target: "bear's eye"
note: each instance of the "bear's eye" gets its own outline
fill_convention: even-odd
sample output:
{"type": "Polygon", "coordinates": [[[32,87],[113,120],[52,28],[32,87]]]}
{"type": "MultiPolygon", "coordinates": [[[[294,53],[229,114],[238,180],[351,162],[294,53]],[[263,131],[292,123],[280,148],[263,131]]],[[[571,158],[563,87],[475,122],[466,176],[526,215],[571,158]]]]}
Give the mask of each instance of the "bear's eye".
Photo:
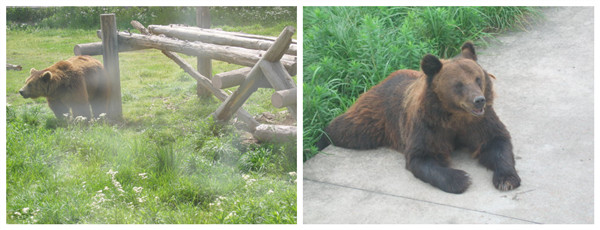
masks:
{"type": "Polygon", "coordinates": [[[463,91],[463,84],[462,82],[458,82],[454,84],[453,88],[456,94],[461,95],[463,91]]]}
{"type": "Polygon", "coordinates": [[[482,86],[481,79],[482,78],[478,77],[476,79],[476,83],[479,84],[477,85],[481,87],[482,86]]]}

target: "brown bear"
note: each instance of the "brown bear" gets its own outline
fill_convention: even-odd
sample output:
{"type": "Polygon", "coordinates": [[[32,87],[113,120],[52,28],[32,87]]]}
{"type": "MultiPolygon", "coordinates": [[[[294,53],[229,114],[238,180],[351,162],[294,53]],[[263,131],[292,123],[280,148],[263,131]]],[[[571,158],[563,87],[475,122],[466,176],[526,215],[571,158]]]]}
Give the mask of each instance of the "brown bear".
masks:
{"type": "Polygon", "coordinates": [[[321,150],[330,143],[336,146],[355,149],[371,149],[379,147],[390,147],[405,154],[407,168],[416,177],[444,191],[451,193],[463,193],[470,184],[470,179],[465,171],[449,168],[449,156],[454,149],[463,148],[473,153],[480,163],[493,171],[493,185],[500,190],[511,190],[519,187],[521,179],[516,173],[510,134],[497,116],[492,106],[494,96],[491,77],[476,61],[477,57],[472,42],[467,42],[461,48],[461,54],[449,60],[440,60],[436,56],[428,54],[421,61],[422,72],[411,70],[400,70],[391,74],[383,81],[359,97],[357,101],[343,114],[337,117],[329,124],[317,145],[321,150]]]}
{"type": "Polygon", "coordinates": [[[65,114],[69,114],[71,109],[73,117],[81,116],[87,118],[91,118],[93,113],[97,117],[103,113],[107,113],[108,105],[109,87],[105,72],[102,63],[88,56],[76,56],[66,60],[60,61],[53,65],[43,70],[39,71],[33,68],[30,71],[30,76],[27,78],[26,83],[18,92],[25,98],[31,98],[46,97],[49,105],[57,118],[63,118],[65,114]],[[89,110],[91,105],[92,112],[89,110]]]}

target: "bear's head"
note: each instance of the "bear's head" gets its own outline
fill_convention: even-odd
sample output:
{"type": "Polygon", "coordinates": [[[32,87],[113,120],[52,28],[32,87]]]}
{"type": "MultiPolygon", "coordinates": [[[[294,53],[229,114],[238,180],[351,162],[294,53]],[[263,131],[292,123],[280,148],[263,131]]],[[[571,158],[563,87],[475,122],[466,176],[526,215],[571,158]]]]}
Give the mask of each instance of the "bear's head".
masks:
{"type": "Polygon", "coordinates": [[[484,116],[486,106],[492,105],[493,96],[491,79],[489,74],[476,62],[477,58],[473,44],[468,42],[461,47],[461,54],[452,59],[446,60],[440,60],[436,56],[429,54],[424,57],[421,62],[421,67],[427,78],[427,87],[432,90],[442,104],[443,109],[449,112],[459,114],[470,114],[476,116],[484,116]]]}
{"type": "Polygon", "coordinates": [[[19,92],[23,98],[32,98],[34,99],[40,97],[45,97],[49,96],[51,85],[51,81],[53,75],[51,71],[45,70],[39,71],[34,68],[30,69],[30,75],[27,79],[25,84],[19,91],[19,92]]]}

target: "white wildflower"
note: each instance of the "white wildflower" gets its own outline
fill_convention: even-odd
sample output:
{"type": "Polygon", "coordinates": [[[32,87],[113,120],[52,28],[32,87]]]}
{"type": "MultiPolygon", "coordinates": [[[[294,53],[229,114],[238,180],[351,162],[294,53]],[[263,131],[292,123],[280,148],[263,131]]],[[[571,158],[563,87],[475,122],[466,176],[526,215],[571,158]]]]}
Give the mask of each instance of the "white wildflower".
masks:
{"type": "Polygon", "coordinates": [[[270,189],[267,193],[268,194],[273,194],[274,192],[274,191],[270,189]]]}
{"type": "Polygon", "coordinates": [[[247,180],[251,177],[249,175],[245,174],[243,174],[242,177],[244,180],[247,180]]]}
{"type": "Polygon", "coordinates": [[[14,215],[19,216],[21,216],[21,213],[17,211],[17,212],[14,213],[14,215]]]}
{"type": "Polygon", "coordinates": [[[28,207],[26,207],[22,209],[23,214],[27,214],[30,208],[28,207]]]}
{"type": "Polygon", "coordinates": [[[258,181],[255,179],[250,179],[246,181],[246,184],[247,186],[253,184],[251,183],[258,181]]]}
{"type": "Polygon", "coordinates": [[[141,193],[143,189],[143,187],[133,187],[133,190],[137,193],[141,193]]]}
{"type": "Polygon", "coordinates": [[[288,174],[291,176],[296,176],[297,175],[296,172],[289,172],[288,174]]]}
{"type": "Polygon", "coordinates": [[[148,178],[147,173],[141,173],[137,174],[142,178],[140,179],[147,179],[148,178]]]}
{"type": "Polygon", "coordinates": [[[119,172],[117,171],[113,171],[111,168],[106,174],[113,176],[119,172]]]}
{"type": "Polygon", "coordinates": [[[227,219],[228,219],[232,217],[237,216],[237,213],[235,211],[231,211],[233,212],[230,212],[226,218],[227,219]]]}
{"type": "Polygon", "coordinates": [[[87,118],[82,116],[78,116],[75,118],[75,122],[82,122],[87,120],[87,118]]]}

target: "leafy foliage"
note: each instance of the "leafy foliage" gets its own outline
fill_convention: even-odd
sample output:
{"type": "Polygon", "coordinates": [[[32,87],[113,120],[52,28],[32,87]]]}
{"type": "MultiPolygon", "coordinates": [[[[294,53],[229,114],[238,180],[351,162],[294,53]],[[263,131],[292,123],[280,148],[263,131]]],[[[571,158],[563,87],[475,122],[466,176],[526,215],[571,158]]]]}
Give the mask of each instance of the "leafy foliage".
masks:
{"type": "MultiPolygon", "coordinates": [[[[136,20],[145,25],[156,24],[179,24],[196,25],[196,11],[195,7],[40,7],[36,8],[24,7],[7,7],[7,21],[8,27],[13,29],[33,27],[48,28],[93,29],[99,29],[100,14],[115,13],[117,17],[117,28],[124,29],[132,28],[129,24],[131,20],[136,20]]],[[[283,21],[293,21],[295,24],[296,12],[296,7],[220,7],[214,6],[210,8],[211,22],[212,26],[248,26],[252,25],[273,26],[277,25],[283,21]]]]}

